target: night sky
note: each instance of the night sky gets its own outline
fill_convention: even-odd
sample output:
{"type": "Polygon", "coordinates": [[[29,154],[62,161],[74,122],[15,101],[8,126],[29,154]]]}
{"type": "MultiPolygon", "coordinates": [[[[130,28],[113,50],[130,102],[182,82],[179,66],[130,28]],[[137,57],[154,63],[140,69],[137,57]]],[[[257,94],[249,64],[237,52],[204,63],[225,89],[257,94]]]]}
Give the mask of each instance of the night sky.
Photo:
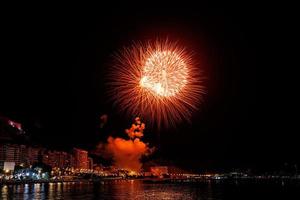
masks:
{"type": "Polygon", "coordinates": [[[188,8],[180,6],[172,9],[156,8],[150,9],[100,8],[96,11],[81,10],[71,11],[61,10],[22,12],[15,11],[6,16],[2,30],[4,34],[1,38],[3,52],[0,76],[0,113],[23,124],[24,128],[32,137],[35,142],[52,148],[67,149],[75,146],[90,149],[109,135],[122,136],[124,129],[129,127],[134,116],[130,119],[119,113],[106,96],[105,75],[110,65],[113,53],[135,41],[143,41],[161,36],[180,41],[195,52],[195,56],[205,76],[206,93],[199,111],[193,114],[192,124],[182,123],[177,128],[164,129],[159,132],[149,127],[145,132],[145,140],[154,146],[160,146],[155,156],[174,161],[183,167],[217,169],[239,167],[251,167],[268,168],[274,164],[279,166],[286,162],[293,163],[299,162],[299,143],[296,138],[299,132],[296,119],[291,115],[298,112],[297,99],[291,97],[299,90],[294,88],[297,80],[291,68],[296,67],[292,62],[293,55],[292,51],[293,41],[289,26],[290,21],[282,18],[283,12],[276,12],[263,8],[242,6],[238,9],[231,7],[214,7],[192,6],[188,8]],[[104,114],[108,114],[108,122],[103,130],[99,128],[99,117],[104,114]]]}

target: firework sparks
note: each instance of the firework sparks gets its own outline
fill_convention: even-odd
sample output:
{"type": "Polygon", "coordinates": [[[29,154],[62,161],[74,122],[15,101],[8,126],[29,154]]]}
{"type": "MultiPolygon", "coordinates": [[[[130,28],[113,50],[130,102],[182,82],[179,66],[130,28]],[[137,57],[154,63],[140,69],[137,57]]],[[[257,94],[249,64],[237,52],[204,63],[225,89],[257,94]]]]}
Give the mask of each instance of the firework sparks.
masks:
{"type": "Polygon", "coordinates": [[[133,116],[136,115],[142,117],[152,125],[159,127],[162,125],[166,127],[170,125],[174,125],[183,120],[189,121],[193,110],[196,110],[203,93],[203,88],[201,81],[200,70],[193,64],[191,55],[183,48],[180,48],[178,44],[167,41],[157,41],[144,44],[135,44],[128,48],[124,48],[123,51],[116,55],[115,63],[112,67],[109,75],[110,95],[115,104],[123,111],[133,116]]]}
{"type": "Polygon", "coordinates": [[[140,82],[140,86],[150,90],[158,95],[165,97],[175,96],[185,86],[187,82],[188,72],[187,66],[182,58],[174,52],[170,51],[156,51],[147,59],[145,65],[142,70],[142,74],[140,82]]]}

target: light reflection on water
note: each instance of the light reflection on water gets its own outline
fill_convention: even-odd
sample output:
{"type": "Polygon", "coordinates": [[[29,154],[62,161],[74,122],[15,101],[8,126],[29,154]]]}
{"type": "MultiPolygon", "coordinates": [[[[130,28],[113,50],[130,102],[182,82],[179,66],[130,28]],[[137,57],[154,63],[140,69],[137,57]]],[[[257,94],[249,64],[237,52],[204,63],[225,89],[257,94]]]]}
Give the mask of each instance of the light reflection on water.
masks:
{"type": "Polygon", "coordinates": [[[192,199],[209,200],[240,199],[272,199],[281,197],[285,197],[282,199],[288,199],[287,193],[288,194],[294,195],[295,191],[299,191],[299,187],[294,187],[288,188],[276,185],[258,187],[254,184],[241,186],[240,184],[225,184],[221,183],[213,184],[209,183],[187,184],[157,184],[143,183],[142,181],[132,180],[124,181],[109,181],[97,183],[90,183],[84,182],[76,183],[72,182],[64,183],[40,183],[32,184],[10,185],[0,185],[1,189],[1,199],[112,199],[117,200],[138,199],[164,200],[182,199],[187,200],[192,199]]]}

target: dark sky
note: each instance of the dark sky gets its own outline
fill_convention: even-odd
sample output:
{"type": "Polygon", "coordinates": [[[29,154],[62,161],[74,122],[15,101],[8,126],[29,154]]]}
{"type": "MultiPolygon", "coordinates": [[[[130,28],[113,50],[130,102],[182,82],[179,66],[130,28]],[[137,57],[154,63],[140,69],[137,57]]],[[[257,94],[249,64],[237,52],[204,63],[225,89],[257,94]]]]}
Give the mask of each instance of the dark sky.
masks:
{"type": "Polygon", "coordinates": [[[280,165],[285,162],[299,162],[296,122],[291,113],[296,113],[296,99],[291,96],[298,91],[294,89],[296,83],[292,69],[292,50],[293,37],[289,26],[290,20],[282,17],[286,11],[277,12],[257,6],[243,6],[236,8],[228,6],[206,7],[194,5],[189,7],[136,9],[100,7],[98,11],[80,10],[72,11],[66,10],[14,11],[5,17],[3,30],[4,34],[1,38],[3,55],[0,77],[0,113],[24,124],[27,131],[37,142],[56,148],[69,148],[75,146],[90,148],[108,135],[121,135],[124,128],[128,128],[131,120],[120,114],[106,98],[104,77],[114,52],[134,41],[143,41],[160,36],[182,41],[195,52],[206,78],[205,84],[207,92],[200,110],[193,115],[192,124],[180,124],[177,129],[161,130],[160,133],[150,128],[146,130],[146,140],[157,146],[160,134],[160,143],[159,156],[173,160],[185,166],[216,168],[242,166],[269,166],[274,163],[280,165]],[[99,117],[103,114],[109,115],[109,121],[105,130],[99,130],[99,117]]]}

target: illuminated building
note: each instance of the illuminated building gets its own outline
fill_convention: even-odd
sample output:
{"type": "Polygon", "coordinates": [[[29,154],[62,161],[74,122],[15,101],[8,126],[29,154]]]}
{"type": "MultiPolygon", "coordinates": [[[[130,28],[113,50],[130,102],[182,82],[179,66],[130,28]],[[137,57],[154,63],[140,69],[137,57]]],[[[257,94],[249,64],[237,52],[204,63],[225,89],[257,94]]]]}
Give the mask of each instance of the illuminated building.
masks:
{"type": "Polygon", "coordinates": [[[41,150],[40,148],[28,147],[26,145],[12,144],[0,144],[0,162],[13,162],[17,165],[23,164],[27,165],[31,165],[34,163],[38,162],[38,160],[39,154],[41,150]]]}
{"type": "Polygon", "coordinates": [[[4,163],[7,162],[12,162],[16,165],[28,166],[36,163],[41,162],[54,168],[59,168],[64,169],[68,168],[79,169],[93,169],[93,159],[88,156],[88,152],[84,150],[76,148],[73,149],[72,153],[68,153],[63,151],[49,151],[43,148],[39,148],[16,144],[0,144],[0,169],[3,169],[4,163]]]}
{"type": "Polygon", "coordinates": [[[66,152],[60,151],[47,151],[43,156],[43,163],[44,163],[51,166],[52,167],[65,168],[70,167],[74,167],[74,160],[73,155],[70,154],[66,152]]]}
{"type": "Polygon", "coordinates": [[[75,168],[80,169],[89,169],[88,154],[88,152],[84,150],[76,148],[73,148],[74,161],[75,167],[75,168]]]}
{"type": "Polygon", "coordinates": [[[27,149],[25,145],[9,144],[0,144],[0,161],[3,162],[14,162],[17,164],[26,163],[27,161],[27,149]]]}
{"type": "Polygon", "coordinates": [[[28,147],[28,160],[29,164],[34,164],[32,163],[38,162],[39,153],[40,149],[32,147],[28,147]]]}
{"type": "Polygon", "coordinates": [[[90,157],[88,157],[88,169],[93,169],[93,159],[90,157]]]}

